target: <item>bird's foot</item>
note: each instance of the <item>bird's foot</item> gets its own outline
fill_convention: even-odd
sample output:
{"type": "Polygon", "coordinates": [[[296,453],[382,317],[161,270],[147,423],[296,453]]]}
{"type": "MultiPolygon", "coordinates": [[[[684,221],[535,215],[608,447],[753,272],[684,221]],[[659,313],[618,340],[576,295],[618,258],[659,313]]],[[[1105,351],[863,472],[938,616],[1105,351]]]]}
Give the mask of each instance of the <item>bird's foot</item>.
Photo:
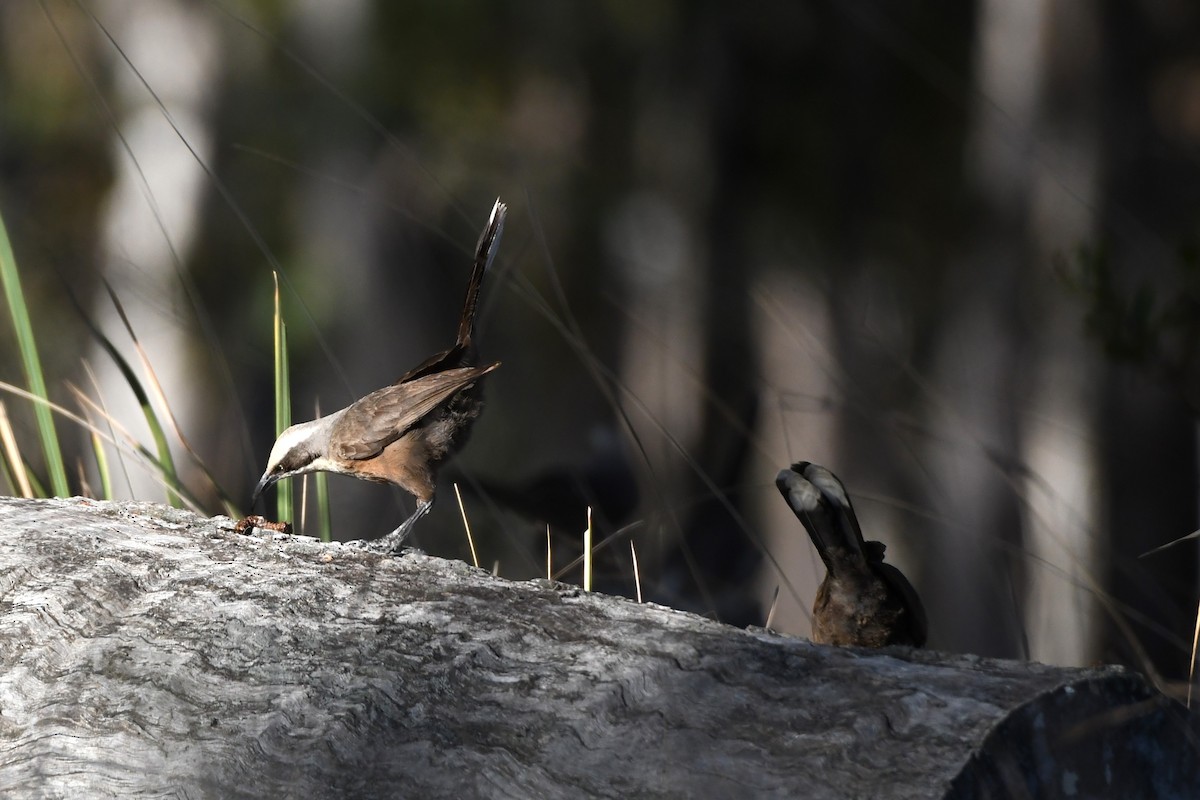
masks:
{"type": "Polygon", "coordinates": [[[376,540],[364,543],[364,549],[381,554],[398,554],[402,547],[405,540],[411,532],[416,523],[432,508],[432,500],[418,503],[416,511],[397,528],[388,534],[376,540]]]}

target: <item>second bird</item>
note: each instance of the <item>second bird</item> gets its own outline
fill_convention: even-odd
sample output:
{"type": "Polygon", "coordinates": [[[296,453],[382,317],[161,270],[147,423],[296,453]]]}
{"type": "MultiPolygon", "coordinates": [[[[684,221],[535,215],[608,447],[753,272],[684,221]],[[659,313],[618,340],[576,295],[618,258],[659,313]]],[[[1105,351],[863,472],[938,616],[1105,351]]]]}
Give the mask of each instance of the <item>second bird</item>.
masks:
{"type": "Polygon", "coordinates": [[[271,451],[266,470],[254,490],[254,503],[265,489],[281,479],[316,471],[332,472],[397,485],[417,498],[416,511],[398,527],[373,545],[378,549],[392,552],[397,551],[415,524],[433,506],[438,466],[465,443],[472,424],[483,408],[478,380],[500,365],[472,366],[476,353],[472,339],[480,285],[500,243],[508,208],[497,199],[477,246],[455,345],[427,359],[388,386],[368,394],[347,407],[323,417],[289,427],[280,434],[271,451]]]}
{"type": "Polygon", "coordinates": [[[777,488],[807,531],[827,569],[827,575],[818,589],[813,609],[812,641],[825,644],[873,647],[892,645],[924,646],[927,627],[925,612],[917,593],[899,570],[883,561],[885,546],[878,541],[864,541],[859,524],[843,484],[826,468],[807,462],[799,462],[779,472],[776,479],[777,488]]]}

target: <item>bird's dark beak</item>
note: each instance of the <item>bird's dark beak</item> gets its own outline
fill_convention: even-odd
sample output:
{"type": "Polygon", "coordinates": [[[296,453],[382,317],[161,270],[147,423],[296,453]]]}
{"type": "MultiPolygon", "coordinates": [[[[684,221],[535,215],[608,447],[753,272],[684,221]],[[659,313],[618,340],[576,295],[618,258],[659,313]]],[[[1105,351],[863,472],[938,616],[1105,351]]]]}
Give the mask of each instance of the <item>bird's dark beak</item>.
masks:
{"type": "Polygon", "coordinates": [[[269,472],[262,476],[254,490],[252,497],[251,511],[254,510],[261,495],[266,489],[278,481],[281,475],[269,472]]]}

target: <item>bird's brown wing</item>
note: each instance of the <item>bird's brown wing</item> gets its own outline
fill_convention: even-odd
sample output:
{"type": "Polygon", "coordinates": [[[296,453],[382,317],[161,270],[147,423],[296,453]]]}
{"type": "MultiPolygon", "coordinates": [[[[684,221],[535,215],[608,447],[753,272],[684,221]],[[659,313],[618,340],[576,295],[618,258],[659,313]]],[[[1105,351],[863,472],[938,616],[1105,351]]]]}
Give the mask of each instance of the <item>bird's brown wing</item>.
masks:
{"type": "Polygon", "coordinates": [[[362,398],[347,408],[331,429],[330,448],[332,457],[345,460],[359,460],[373,457],[453,396],[500,365],[496,363],[485,367],[464,367],[447,370],[385,387],[362,398]]]}
{"type": "Polygon", "coordinates": [[[928,621],[923,605],[915,589],[905,576],[895,567],[880,561],[871,564],[872,568],[888,585],[891,590],[901,598],[908,615],[908,640],[902,643],[922,648],[926,642],[928,631],[928,621]]]}

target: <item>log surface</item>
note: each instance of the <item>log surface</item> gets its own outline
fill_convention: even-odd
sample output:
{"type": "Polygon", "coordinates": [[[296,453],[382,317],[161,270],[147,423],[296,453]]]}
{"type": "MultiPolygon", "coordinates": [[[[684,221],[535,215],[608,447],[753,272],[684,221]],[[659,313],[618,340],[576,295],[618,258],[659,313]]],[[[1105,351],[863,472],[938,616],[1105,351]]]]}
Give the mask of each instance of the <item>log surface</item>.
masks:
{"type": "Polygon", "coordinates": [[[932,798],[1157,796],[1200,797],[1200,758],[1182,712],[1130,672],[1115,668],[1077,670],[900,649],[875,652],[823,647],[768,632],[737,630],[690,614],[539,581],[510,583],[463,564],[412,553],[387,558],[339,544],[277,534],[236,534],[226,518],[207,519],[150,504],[0,499],[0,797],[414,797],[689,797],[932,798]]]}

